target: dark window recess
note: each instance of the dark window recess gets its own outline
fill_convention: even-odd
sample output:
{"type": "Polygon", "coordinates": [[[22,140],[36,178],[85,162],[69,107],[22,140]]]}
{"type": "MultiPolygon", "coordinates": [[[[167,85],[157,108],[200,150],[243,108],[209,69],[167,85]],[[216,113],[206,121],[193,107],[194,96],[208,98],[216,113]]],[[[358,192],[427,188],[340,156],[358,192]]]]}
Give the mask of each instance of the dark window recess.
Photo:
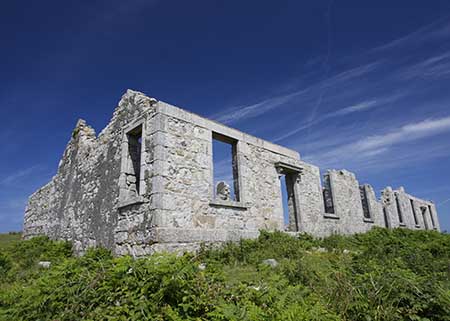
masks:
{"type": "Polygon", "coordinates": [[[399,199],[398,195],[395,195],[396,204],[398,216],[399,222],[400,224],[404,224],[402,209],[401,208],[399,199]]]}
{"type": "Polygon", "coordinates": [[[325,213],[330,214],[335,214],[335,209],[332,194],[330,179],[330,175],[324,175],[323,192],[323,197],[324,203],[325,213]]]}
{"type": "Polygon", "coordinates": [[[128,150],[130,162],[130,166],[128,166],[126,182],[127,182],[127,188],[132,192],[134,192],[138,195],[140,195],[140,189],[141,167],[141,159],[142,137],[142,126],[140,126],[127,133],[128,145],[128,150]]]}
{"type": "Polygon", "coordinates": [[[431,221],[433,229],[435,229],[436,228],[434,219],[432,209],[430,205],[428,205],[428,208],[431,221]]]}
{"type": "Polygon", "coordinates": [[[412,210],[414,221],[416,226],[419,225],[417,217],[417,214],[415,208],[414,200],[411,199],[410,202],[412,210]]]}
{"type": "Polygon", "coordinates": [[[383,210],[383,214],[385,226],[387,228],[389,228],[388,216],[386,208],[384,206],[383,210]]]}
{"type": "Polygon", "coordinates": [[[427,217],[426,219],[427,207],[421,207],[421,212],[424,223],[424,226],[427,231],[429,229],[428,222],[427,217]]]}
{"type": "Polygon", "coordinates": [[[370,211],[368,202],[367,193],[365,186],[360,186],[360,193],[362,205],[364,218],[369,219],[371,219],[370,211]]]}
{"type": "Polygon", "coordinates": [[[237,141],[231,138],[215,133],[213,133],[213,168],[214,176],[213,180],[214,188],[214,195],[216,199],[225,200],[229,200],[239,202],[240,200],[239,185],[238,168],[237,145],[237,141]]]}

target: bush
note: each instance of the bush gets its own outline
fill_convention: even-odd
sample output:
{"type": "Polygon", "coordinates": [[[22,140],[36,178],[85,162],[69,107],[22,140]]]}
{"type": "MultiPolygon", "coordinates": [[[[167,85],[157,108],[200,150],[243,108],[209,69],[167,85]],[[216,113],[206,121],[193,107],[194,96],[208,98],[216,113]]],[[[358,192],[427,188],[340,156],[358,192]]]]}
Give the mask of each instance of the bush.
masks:
{"type": "Polygon", "coordinates": [[[11,268],[12,265],[11,262],[10,258],[4,254],[0,253],[0,280],[5,278],[7,273],[11,268]]]}
{"type": "Polygon", "coordinates": [[[293,237],[280,232],[272,233],[262,232],[258,239],[226,244],[220,248],[203,248],[200,253],[177,256],[173,254],[159,254],[135,260],[128,256],[115,258],[106,249],[89,249],[83,257],[72,257],[70,244],[41,238],[20,242],[11,251],[0,254],[0,269],[6,272],[7,278],[0,279],[0,320],[249,320],[450,320],[450,235],[427,231],[389,230],[378,228],[367,233],[351,236],[334,236],[320,240],[304,235],[293,237]],[[37,260],[52,261],[51,269],[40,269],[36,267],[37,260]],[[279,264],[274,268],[261,263],[266,259],[276,259],[279,264]],[[207,268],[199,268],[200,263],[207,268]]]}

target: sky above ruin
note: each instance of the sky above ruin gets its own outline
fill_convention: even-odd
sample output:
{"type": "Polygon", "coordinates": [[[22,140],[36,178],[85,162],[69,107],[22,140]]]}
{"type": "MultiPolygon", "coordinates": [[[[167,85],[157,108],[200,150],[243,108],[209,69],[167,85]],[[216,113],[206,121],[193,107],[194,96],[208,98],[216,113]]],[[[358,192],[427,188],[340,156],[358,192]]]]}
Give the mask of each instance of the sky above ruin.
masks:
{"type": "Polygon", "coordinates": [[[78,118],[83,118],[99,132],[108,122],[115,106],[126,89],[130,88],[276,143],[298,150],[303,159],[320,166],[322,170],[345,168],[356,173],[360,183],[371,183],[377,192],[387,185],[394,187],[404,186],[407,192],[422,198],[434,200],[437,205],[442,229],[450,231],[450,0],[308,1],[172,1],[168,0],[38,1],[3,1],[0,12],[1,60],[0,83],[0,232],[20,230],[27,197],[52,178],[78,118]]]}

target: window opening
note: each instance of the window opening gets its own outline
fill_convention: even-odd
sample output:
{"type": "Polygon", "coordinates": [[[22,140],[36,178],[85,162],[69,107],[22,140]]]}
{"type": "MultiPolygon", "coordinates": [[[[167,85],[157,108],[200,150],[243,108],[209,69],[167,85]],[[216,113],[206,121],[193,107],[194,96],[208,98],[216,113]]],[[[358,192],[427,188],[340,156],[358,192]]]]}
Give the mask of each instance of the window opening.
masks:
{"type": "Polygon", "coordinates": [[[426,216],[427,208],[425,207],[421,207],[422,219],[423,217],[424,225],[425,229],[427,230],[429,229],[428,222],[426,218],[426,216]]]}
{"type": "Polygon", "coordinates": [[[141,163],[142,139],[142,124],[134,129],[127,133],[128,147],[128,157],[129,161],[126,176],[127,189],[136,195],[140,195],[141,163]]]}
{"type": "Polygon", "coordinates": [[[416,226],[419,225],[416,212],[415,207],[414,200],[410,199],[410,202],[412,210],[414,221],[416,226]]]}
{"type": "Polygon", "coordinates": [[[323,199],[324,203],[325,213],[330,214],[335,214],[335,209],[332,194],[330,179],[330,176],[327,174],[324,175],[323,190],[323,199]]]}
{"type": "Polygon", "coordinates": [[[433,229],[435,229],[436,228],[434,219],[432,209],[430,205],[428,205],[429,213],[430,216],[433,229]]]}
{"type": "Polygon", "coordinates": [[[400,224],[404,224],[403,215],[400,204],[399,198],[397,194],[395,196],[397,210],[399,222],[400,224]]]}
{"type": "Polygon", "coordinates": [[[368,201],[367,192],[365,186],[360,186],[360,193],[362,205],[363,210],[363,214],[364,218],[369,219],[371,219],[370,211],[368,201]]]}
{"type": "Polygon", "coordinates": [[[219,134],[213,133],[213,173],[214,195],[214,199],[234,201],[239,202],[240,200],[239,189],[237,157],[237,141],[219,134]]]}

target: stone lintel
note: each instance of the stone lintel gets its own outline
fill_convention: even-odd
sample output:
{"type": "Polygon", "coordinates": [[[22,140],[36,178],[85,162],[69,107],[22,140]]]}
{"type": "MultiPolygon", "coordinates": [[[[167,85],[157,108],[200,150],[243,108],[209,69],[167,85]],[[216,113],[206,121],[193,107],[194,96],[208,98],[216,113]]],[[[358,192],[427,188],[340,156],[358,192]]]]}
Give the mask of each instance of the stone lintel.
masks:
{"type": "Polygon", "coordinates": [[[300,156],[298,152],[287,148],[261,139],[247,134],[212,120],[210,120],[195,114],[161,101],[159,101],[157,107],[157,113],[161,113],[184,121],[189,122],[214,132],[233,139],[237,141],[244,141],[251,144],[265,149],[278,154],[287,156],[291,158],[299,160],[300,156]]]}
{"type": "Polygon", "coordinates": [[[301,167],[283,162],[277,162],[276,164],[275,162],[275,167],[283,172],[294,173],[300,174],[304,171],[303,170],[301,167]]]}

